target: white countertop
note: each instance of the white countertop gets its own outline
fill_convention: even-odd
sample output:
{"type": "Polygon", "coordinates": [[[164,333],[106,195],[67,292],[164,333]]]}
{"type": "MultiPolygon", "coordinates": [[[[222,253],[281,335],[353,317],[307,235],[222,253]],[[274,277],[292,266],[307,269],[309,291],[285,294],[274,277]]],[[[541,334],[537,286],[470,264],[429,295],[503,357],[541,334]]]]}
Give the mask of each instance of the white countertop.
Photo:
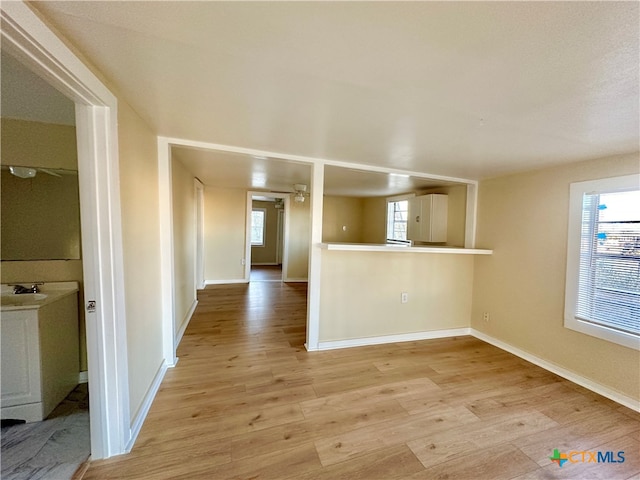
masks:
{"type": "MultiPolygon", "coordinates": [[[[47,282],[38,286],[40,293],[48,295],[45,299],[28,303],[23,305],[1,305],[0,309],[3,312],[10,311],[38,309],[69,295],[74,294],[79,291],[78,282],[72,281],[70,282],[47,282]]],[[[2,295],[13,295],[13,284],[3,284],[0,286],[2,295]]],[[[35,282],[16,282],[16,284],[22,285],[28,288],[35,282]]],[[[21,295],[15,295],[18,297],[21,295]]]]}
{"type": "Polygon", "coordinates": [[[327,250],[338,251],[384,252],[413,253],[449,254],[491,255],[494,250],[480,249],[471,249],[455,247],[439,246],[410,246],[382,244],[365,244],[343,243],[321,243],[320,247],[327,250]]]}

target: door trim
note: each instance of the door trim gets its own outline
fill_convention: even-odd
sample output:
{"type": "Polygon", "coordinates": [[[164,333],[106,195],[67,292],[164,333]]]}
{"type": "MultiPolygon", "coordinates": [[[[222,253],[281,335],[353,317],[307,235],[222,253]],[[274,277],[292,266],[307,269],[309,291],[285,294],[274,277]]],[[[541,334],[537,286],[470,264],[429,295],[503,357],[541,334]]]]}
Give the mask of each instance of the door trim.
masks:
{"type": "MultiPolygon", "coordinates": [[[[200,180],[196,178],[194,180],[195,202],[195,219],[196,223],[195,240],[195,267],[194,269],[195,279],[194,283],[196,290],[205,288],[204,275],[204,186],[200,180]]],[[[197,298],[197,290],[195,293],[195,298],[197,298]]]]}

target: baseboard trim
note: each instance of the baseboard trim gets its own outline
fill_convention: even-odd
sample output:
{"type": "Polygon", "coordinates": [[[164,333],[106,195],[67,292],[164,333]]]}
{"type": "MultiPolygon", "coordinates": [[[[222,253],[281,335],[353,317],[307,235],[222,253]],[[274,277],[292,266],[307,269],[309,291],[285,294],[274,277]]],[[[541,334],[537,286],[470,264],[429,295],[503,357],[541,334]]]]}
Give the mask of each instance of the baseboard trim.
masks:
{"type": "Polygon", "coordinates": [[[186,329],[189,324],[198,304],[198,300],[196,298],[193,302],[189,310],[185,316],[183,320],[179,330],[176,336],[175,343],[176,347],[179,345],[186,329]]]}
{"type": "Polygon", "coordinates": [[[640,413],[640,401],[611,389],[596,382],[543,359],[511,345],[501,341],[472,328],[453,329],[440,330],[383,336],[323,342],[319,342],[317,349],[311,349],[305,342],[305,348],[309,351],[319,351],[375,345],[461,336],[469,335],[515,355],[550,372],[558,375],[574,383],[640,413]]]}
{"type": "Polygon", "coordinates": [[[306,283],[308,282],[308,278],[285,278],[284,277],[283,282],[288,283],[306,283]]]}
{"type": "Polygon", "coordinates": [[[449,329],[419,332],[404,334],[400,334],[352,339],[323,342],[319,342],[317,351],[375,345],[432,339],[470,335],[470,328],[463,328],[449,329]]]}
{"type": "Polygon", "coordinates": [[[282,264],[280,264],[271,262],[267,262],[265,263],[251,263],[251,266],[277,266],[282,264]]]}
{"type": "Polygon", "coordinates": [[[635,411],[640,412],[640,402],[634,399],[566,369],[527,352],[490,336],[484,333],[471,328],[470,335],[515,355],[548,371],[579,385],[618,403],[635,411]]]}
{"type": "Polygon", "coordinates": [[[164,377],[168,367],[166,361],[163,360],[153,380],[133,421],[130,428],[130,435],[124,453],[129,453],[131,450],[139,434],[143,424],[146,418],[164,377]]]}
{"type": "Polygon", "coordinates": [[[88,383],[88,371],[80,371],[79,374],[78,382],[79,384],[83,384],[88,383]]]}
{"type": "Polygon", "coordinates": [[[249,281],[245,279],[234,279],[230,280],[205,280],[205,286],[208,285],[231,284],[248,283],[249,283],[249,281]]]}

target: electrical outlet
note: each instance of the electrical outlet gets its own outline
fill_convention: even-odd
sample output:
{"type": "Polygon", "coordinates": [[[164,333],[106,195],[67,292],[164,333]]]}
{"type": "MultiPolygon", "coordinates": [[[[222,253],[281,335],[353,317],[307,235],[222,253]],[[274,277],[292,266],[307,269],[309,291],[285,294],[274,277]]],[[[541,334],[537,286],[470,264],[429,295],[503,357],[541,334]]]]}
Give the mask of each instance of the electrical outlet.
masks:
{"type": "Polygon", "coordinates": [[[408,303],[408,293],[406,292],[402,292],[401,295],[401,303],[408,303]]]}
{"type": "Polygon", "coordinates": [[[489,312],[484,312],[483,314],[483,318],[484,322],[488,323],[490,320],[490,316],[489,312]]]}

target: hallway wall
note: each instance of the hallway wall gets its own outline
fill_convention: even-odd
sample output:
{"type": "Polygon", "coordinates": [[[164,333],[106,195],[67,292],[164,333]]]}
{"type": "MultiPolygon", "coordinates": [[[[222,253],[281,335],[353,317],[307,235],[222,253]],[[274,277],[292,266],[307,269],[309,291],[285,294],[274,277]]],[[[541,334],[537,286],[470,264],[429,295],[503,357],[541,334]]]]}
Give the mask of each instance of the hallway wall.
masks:
{"type": "Polygon", "coordinates": [[[135,417],[163,361],[162,338],[162,310],[160,256],[159,186],[156,135],[128,104],[120,98],[118,113],[120,184],[125,285],[120,286],[125,293],[127,328],[129,397],[131,421],[135,417]]]}
{"type": "Polygon", "coordinates": [[[310,234],[311,213],[310,210],[310,201],[306,201],[301,203],[291,201],[290,206],[289,233],[287,270],[282,272],[284,281],[304,281],[308,280],[309,260],[310,234]]]}
{"type": "Polygon", "coordinates": [[[195,306],[196,300],[195,269],[195,262],[196,196],[193,176],[183,165],[174,152],[171,165],[172,177],[173,228],[174,268],[174,333],[177,338],[189,319],[190,313],[195,306]]]}
{"type": "MultiPolygon", "coordinates": [[[[247,190],[241,189],[230,189],[205,186],[204,197],[204,230],[205,282],[214,283],[231,283],[244,281],[244,266],[242,262],[245,257],[246,217],[247,190]]],[[[290,205],[288,256],[287,271],[283,271],[283,279],[293,281],[306,281],[308,277],[310,231],[310,202],[297,203],[292,201],[290,205]]]]}
{"type": "Polygon", "coordinates": [[[205,186],[204,193],[204,248],[205,266],[204,270],[205,282],[243,281],[244,275],[244,268],[242,261],[245,255],[245,227],[247,194],[245,190],[237,189],[218,188],[205,186]]]}

